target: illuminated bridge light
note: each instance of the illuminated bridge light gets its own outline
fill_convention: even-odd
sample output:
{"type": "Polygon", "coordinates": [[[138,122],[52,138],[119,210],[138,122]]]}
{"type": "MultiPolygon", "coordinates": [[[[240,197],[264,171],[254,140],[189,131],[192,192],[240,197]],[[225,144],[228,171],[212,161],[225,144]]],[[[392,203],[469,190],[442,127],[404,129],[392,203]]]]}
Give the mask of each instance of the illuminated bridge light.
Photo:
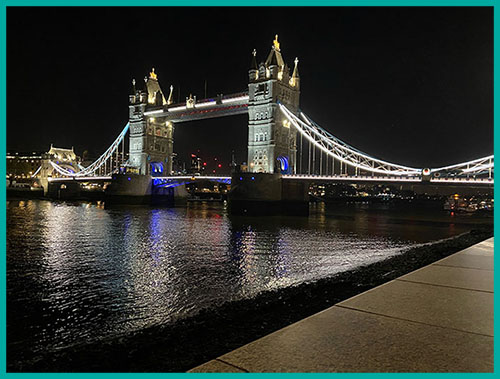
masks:
{"type": "Polygon", "coordinates": [[[153,110],[155,111],[150,111],[144,112],[144,115],[149,115],[161,113],[165,112],[162,110],[153,110]]]}
{"type": "MultiPolygon", "coordinates": [[[[433,183],[452,183],[493,185],[494,156],[492,155],[462,163],[442,167],[425,169],[405,166],[385,161],[368,155],[340,140],[311,120],[300,110],[297,116],[278,101],[278,107],[285,117],[284,121],[287,127],[294,128],[316,149],[339,162],[362,171],[365,175],[359,175],[358,170],[355,175],[323,175],[307,174],[291,175],[286,173],[293,170],[286,156],[278,157],[283,178],[287,180],[314,180],[353,181],[420,182],[425,177],[433,183]]],[[[52,171],[48,175],[50,181],[85,180],[111,180],[111,175],[118,171],[117,165],[109,164],[115,155],[118,160],[119,148],[129,130],[130,124],[127,123],[125,127],[107,150],[95,161],[86,167],[61,160],[61,156],[49,161],[57,178],[51,178],[52,171]],[[72,169],[67,166],[72,166],[81,170],[72,169]]],[[[186,110],[186,105],[181,103],[166,110],[158,109],[145,112],[146,115],[163,114],[156,117],[167,117],[170,123],[243,113],[248,111],[248,93],[242,92],[221,98],[222,105],[210,98],[196,104],[194,109],[186,110]],[[168,112],[185,111],[171,114],[168,112]]],[[[163,163],[154,163],[152,171],[156,178],[172,182],[167,185],[196,180],[209,180],[230,183],[231,178],[216,175],[195,177],[189,176],[164,177],[163,163]]],[[[41,172],[39,167],[33,176],[41,172]]],[[[253,175],[250,180],[256,180],[253,175]]],[[[122,150],[122,164],[124,154],[122,150]]]]}

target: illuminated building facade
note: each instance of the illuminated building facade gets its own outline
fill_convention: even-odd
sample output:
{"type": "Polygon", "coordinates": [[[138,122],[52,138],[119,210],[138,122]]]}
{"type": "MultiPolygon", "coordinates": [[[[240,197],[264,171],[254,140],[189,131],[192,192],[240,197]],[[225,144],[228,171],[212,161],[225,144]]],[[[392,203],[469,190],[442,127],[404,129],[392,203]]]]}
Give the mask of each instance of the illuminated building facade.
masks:
{"type": "Polygon", "coordinates": [[[249,76],[249,95],[248,112],[249,116],[248,141],[248,170],[252,172],[275,173],[296,173],[297,131],[280,111],[278,105],[279,101],[296,115],[299,108],[300,80],[298,70],[298,61],[297,57],[292,75],[282,56],[277,34],[267,60],[257,65],[256,54],[254,49],[249,76]]]}
{"type": "Polygon", "coordinates": [[[191,154],[190,169],[190,173],[194,174],[195,173],[201,173],[202,169],[202,165],[201,158],[199,157],[195,154],[191,154]]]}
{"type": "Polygon", "coordinates": [[[42,154],[34,152],[30,153],[20,153],[17,152],[13,153],[8,153],[6,163],[6,174],[8,178],[13,179],[26,179],[30,178],[37,171],[41,164],[42,154]]]}
{"type": "Polygon", "coordinates": [[[158,119],[151,117],[145,117],[144,113],[151,110],[160,109],[171,102],[172,89],[168,100],[166,100],[160,87],[157,76],[153,69],[149,76],[144,79],[144,89],[140,89],[136,88],[136,83],[133,79],[133,83],[132,93],[129,97],[129,111],[130,133],[129,156],[129,166],[138,169],[139,174],[146,175],[152,174],[154,170],[159,174],[170,174],[172,170],[173,146],[173,137],[174,127],[172,122],[158,119]]]}

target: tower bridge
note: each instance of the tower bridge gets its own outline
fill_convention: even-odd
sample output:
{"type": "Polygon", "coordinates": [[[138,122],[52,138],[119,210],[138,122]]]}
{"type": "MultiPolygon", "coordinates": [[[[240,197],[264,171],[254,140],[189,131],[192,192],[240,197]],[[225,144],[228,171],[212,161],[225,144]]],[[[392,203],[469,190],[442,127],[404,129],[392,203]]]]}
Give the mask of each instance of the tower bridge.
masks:
{"type": "MultiPolygon", "coordinates": [[[[157,75],[153,69],[140,86],[134,79],[129,97],[129,121],[109,148],[93,164],[73,170],[53,159],[47,161],[40,173],[54,181],[69,180],[109,180],[119,174],[135,175],[166,188],[172,187],[168,183],[185,181],[190,178],[173,177],[174,134],[175,126],[182,122],[243,114],[248,114],[248,172],[243,175],[262,174],[277,174],[286,183],[306,183],[312,181],[391,182],[420,182],[438,184],[483,185],[492,186],[494,181],[494,156],[490,155],[469,161],[440,167],[412,167],[386,161],[363,152],[342,141],[316,123],[300,109],[300,77],[298,67],[299,59],[295,58],[291,67],[285,62],[277,35],[264,62],[257,63],[257,52],[253,50],[248,75],[248,90],[204,99],[191,95],[180,103],[173,103],[173,89],[171,85],[168,96],[163,92],[157,75]],[[128,135],[128,160],[125,160],[125,144],[128,135]],[[54,171],[59,178],[49,178],[54,171]]],[[[229,181],[228,177],[213,177],[208,180],[229,181]]],[[[120,180],[121,185],[129,185],[120,180]]]]}

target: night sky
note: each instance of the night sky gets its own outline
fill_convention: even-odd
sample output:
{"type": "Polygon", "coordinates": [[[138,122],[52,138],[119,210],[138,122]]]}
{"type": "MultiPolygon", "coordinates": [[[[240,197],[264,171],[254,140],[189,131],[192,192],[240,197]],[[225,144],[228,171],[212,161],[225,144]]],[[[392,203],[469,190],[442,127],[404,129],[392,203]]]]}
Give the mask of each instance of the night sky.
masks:
{"type": "MultiPolygon", "coordinates": [[[[164,93],[172,83],[176,100],[179,92],[181,101],[191,93],[203,99],[206,79],[209,97],[246,90],[252,50],[256,47],[258,62],[264,61],[269,53],[274,35],[278,34],[284,60],[293,68],[293,58],[298,57],[301,80],[301,108],[307,115],[339,138],[363,151],[385,160],[418,167],[432,167],[459,162],[493,153],[493,7],[427,8],[422,7],[386,8],[343,7],[285,8],[9,8],[7,12],[7,151],[47,151],[52,143],[58,147],[74,147],[78,155],[87,149],[91,156],[99,156],[111,143],[128,121],[128,99],[132,77],[141,80],[154,66],[164,93]]],[[[199,150],[202,157],[229,161],[233,149],[239,162],[246,161],[247,115],[178,124],[175,130],[174,150],[185,160],[189,153],[199,150]]]]}

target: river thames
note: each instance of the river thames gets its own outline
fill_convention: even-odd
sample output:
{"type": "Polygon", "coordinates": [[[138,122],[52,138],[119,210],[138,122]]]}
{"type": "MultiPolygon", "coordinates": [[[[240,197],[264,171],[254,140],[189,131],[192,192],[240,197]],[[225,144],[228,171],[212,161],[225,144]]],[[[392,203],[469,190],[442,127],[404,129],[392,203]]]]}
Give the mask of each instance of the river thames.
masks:
{"type": "MultiPolygon", "coordinates": [[[[224,204],[210,203],[192,204],[184,208],[162,208],[136,207],[107,209],[101,204],[82,202],[53,202],[41,200],[8,200],[7,205],[7,253],[8,343],[9,365],[15,367],[40,358],[45,354],[129,334],[150,327],[166,325],[195,314],[202,309],[213,309],[226,301],[252,298],[261,292],[283,288],[327,277],[400,254],[413,247],[450,237],[470,230],[477,225],[472,215],[452,216],[448,213],[391,212],[386,210],[369,210],[362,207],[326,210],[322,204],[312,206],[309,217],[278,216],[261,218],[229,215],[224,204]]],[[[480,223],[491,223],[481,218],[480,223]]]]}

